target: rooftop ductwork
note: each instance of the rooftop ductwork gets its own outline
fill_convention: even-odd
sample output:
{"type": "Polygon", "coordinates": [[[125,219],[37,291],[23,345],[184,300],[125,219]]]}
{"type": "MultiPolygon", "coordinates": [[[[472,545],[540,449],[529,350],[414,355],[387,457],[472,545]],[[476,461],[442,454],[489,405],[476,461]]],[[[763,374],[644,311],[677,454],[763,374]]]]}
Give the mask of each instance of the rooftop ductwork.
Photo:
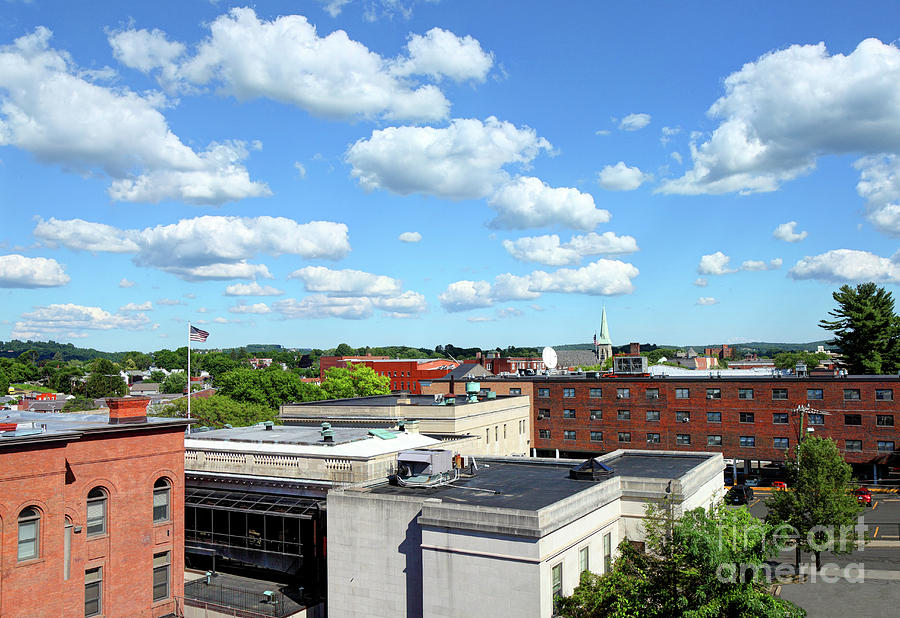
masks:
{"type": "Polygon", "coordinates": [[[606,479],[612,474],[612,470],[596,458],[590,458],[569,470],[569,478],[577,480],[591,480],[596,481],[606,479]]]}

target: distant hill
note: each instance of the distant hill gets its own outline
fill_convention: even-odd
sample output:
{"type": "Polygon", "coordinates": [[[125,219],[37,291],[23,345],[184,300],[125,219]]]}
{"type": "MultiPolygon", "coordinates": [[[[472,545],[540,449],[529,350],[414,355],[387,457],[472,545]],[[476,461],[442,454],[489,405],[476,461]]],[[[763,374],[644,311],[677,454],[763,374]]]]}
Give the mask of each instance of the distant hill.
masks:
{"type": "Polygon", "coordinates": [[[125,352],[117,352],[113,353],[100,351],[92,348],[83,348],[77,347],[70,343],[62,344],[51,340],[46,342],[40,341],[28,341],[12,340],[6,342],[0,341],[0,357],[7,358],[15,358],[27,351],[32,350],[37,352],[37,362],[53,358],[58,352],[63,361],[74,360],[87,361],[100,357],[107,358],[118,363],[124,356],[125,352]]]}
{"type": "MultiPolygon", "coordinates": [[[[769,342],[751,342],[730,344],[733,349],[753,351],[762,356],[769,357],[781,352],[792,351],[815,351],[820,344],[827,350],[834,350],[835,347],[827,343],[828,339],[803,343],[769,342]]],[[[641,351],[646,352],[661,348],[681,349],[686,350],[690,347],[699,352],[708,347],[715,347],[722,346],[721,342],[713,343],[685,345],[681,346],[675,345],[665,345],[641,343],[641,351]]],[[[552,346],[557,350],[590,350],[594,345],[590,342],[552,346]]],[[[613,346],[614,353],[628,352],[628,344],[620,346],[613,346]]]]}

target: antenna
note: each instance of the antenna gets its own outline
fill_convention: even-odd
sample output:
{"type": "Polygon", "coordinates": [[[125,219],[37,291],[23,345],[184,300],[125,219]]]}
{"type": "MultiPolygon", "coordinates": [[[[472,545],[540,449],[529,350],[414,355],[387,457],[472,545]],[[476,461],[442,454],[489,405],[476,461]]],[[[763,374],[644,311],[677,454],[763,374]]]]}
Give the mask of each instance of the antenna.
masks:
{"type": "Polygon", "coordinates": [[[543,348],[542,354],[542,358],[543,362],[547,369],[552,370],[556,368],[558,361],[558,357],[556,351],[551,347],[548,346],[543,348]]]}

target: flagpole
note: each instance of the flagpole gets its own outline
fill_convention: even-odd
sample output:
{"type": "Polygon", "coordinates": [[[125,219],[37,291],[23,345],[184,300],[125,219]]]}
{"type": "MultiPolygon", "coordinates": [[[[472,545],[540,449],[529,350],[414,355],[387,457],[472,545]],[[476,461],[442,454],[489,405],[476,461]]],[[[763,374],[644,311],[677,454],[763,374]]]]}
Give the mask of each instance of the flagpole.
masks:
{"type": "MultiPolygon", "coordinates": [[[[189,320],[188,325],[188,345],[187,352],[188,350],[187,367],[187,394],[188,398],[187,405],[187,419],[191,420],[191,371],[190,366],[191,344],[191,324],[189,320]]],[[[190,424],[188,424],[188,433],[190,434],[191,431],[190,424]]]]}

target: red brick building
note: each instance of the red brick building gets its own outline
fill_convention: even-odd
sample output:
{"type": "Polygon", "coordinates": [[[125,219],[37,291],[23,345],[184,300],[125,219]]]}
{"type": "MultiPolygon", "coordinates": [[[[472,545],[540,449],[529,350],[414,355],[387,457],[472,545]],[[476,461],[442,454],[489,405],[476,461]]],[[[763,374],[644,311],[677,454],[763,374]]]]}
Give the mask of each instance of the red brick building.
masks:
{"type": "Polygon", "coordinates": [[[474,359],[468,359],[463,362],[468,363],[474,363],[482,365],[485,369],[496,375],[504,373],[514,373],[530,371],[534,373],[547,369],[541,357],[502,357],[499,352],[487,352],[483,354],[479,353],[474,359]]]}
{"type": "MultiPolygon", "coordinates": [[[[540,456],[584,457],[623,448],[721,452],[727,459],[784,461],[787,451],[797,443],[802,415],[804,433],[833,438],[849,463],[885,466],[894,465],[900,443],[900,380],[897,376],[797,377],[746,376],[710,377],[707,373],[686,377],[600,377],[590,373],[547,376],[479,379],[483,389],[532,395],[532,446],[540,456]]],[[[433,383],[428,392],[445,392],[449,386],[444,380],[433,383]]],[[[456,383],[453,390],[464,393],[465,383],[456,383]]]]}
{"type": "Polygon", "coordinates": [[[320,360],[320,377],[324,379],[325,372],[332,367],[346,367],[348,363],[365,365],[371,368],[380,375],[389,377],[391,381],[390,386],[392,391],[407,391],[411,394],[421,394],[420,380],[428,381],[444,377],[461,363],[447,359],[392,359],[388,357],[370,356],[322,356],[320,360]]]}
{"type": "Polygon", "coordinates": [[[102,616],[157,617],[176,612],[176,597],[183,596],[184,492],[184,431],[187,420],[146,418],[147,398],[109,399],[110,415],[11,413],[0,421],[0,616],[102,616]]]}

